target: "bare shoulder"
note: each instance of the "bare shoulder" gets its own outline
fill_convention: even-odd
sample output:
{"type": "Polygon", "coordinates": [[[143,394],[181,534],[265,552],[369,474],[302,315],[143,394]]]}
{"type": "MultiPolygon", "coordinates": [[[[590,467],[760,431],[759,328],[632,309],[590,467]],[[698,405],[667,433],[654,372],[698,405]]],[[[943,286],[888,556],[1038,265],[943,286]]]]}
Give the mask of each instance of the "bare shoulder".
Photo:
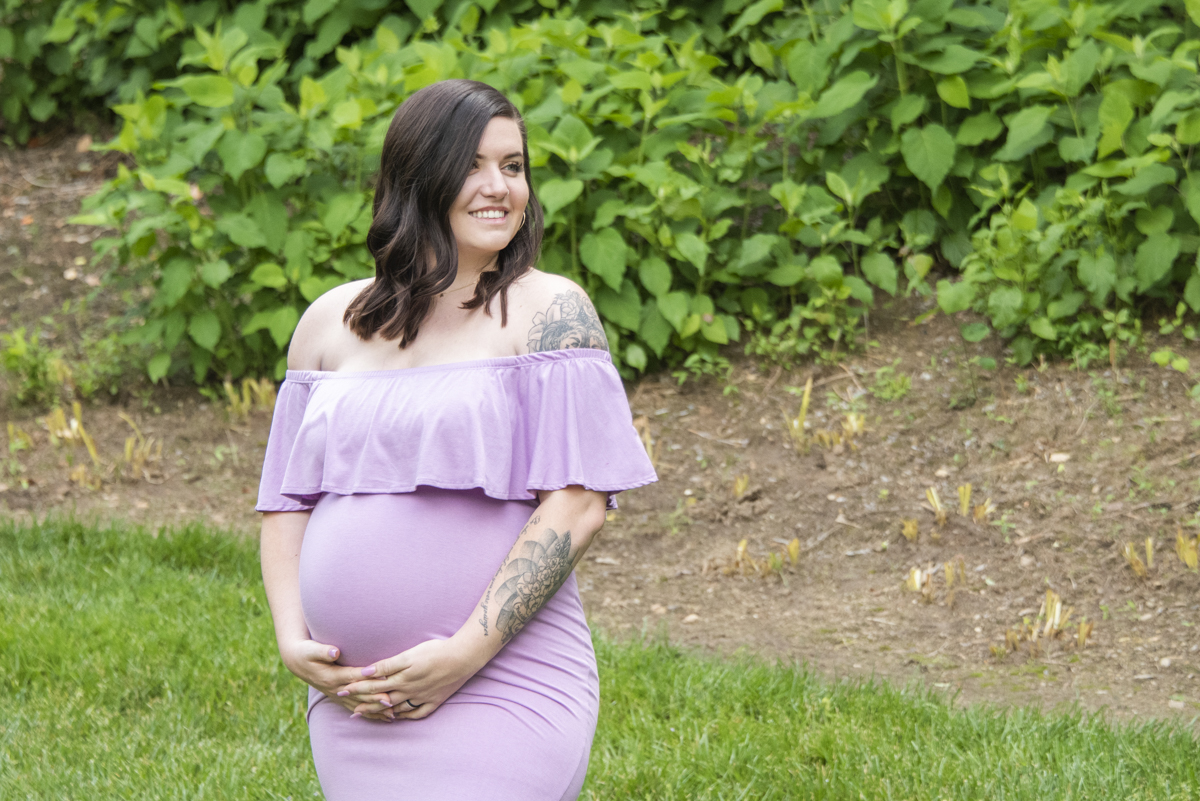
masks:
{"type": "Polygon", "coordinates": [[[375,279],[371,278],[346,283],[331,289],[313,301],[301,317],[293,334],[288,353],[288,370],[321,370],[326,349],[341,338],[348,330],[342,321],[346,309],[354,298],[375,279]]]}
{"type": "Polygon", "coordinates": [[[609,346],[602,324],[591,300],[580,286],[565,276],[534,270],[520,279],[521,288],[515,321],[524,335],[526,347],[522,352],[530,353],[575,348],[592,348],[608,350],[609,346]]]}

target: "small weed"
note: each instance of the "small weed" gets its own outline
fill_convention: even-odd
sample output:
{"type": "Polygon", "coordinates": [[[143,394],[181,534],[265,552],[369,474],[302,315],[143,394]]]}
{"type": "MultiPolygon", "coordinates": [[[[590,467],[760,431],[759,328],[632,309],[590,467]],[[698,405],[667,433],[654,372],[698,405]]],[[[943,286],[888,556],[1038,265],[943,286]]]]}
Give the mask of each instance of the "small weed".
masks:
{"type": "Polygon", "coordinates": [[[869,391],[875,398],[885,401],[890,401],[902,399],[910,392],[912,383],[909,375],[897,373],[896,368],[902,361],[897,358],[891,365],[882,367],[875,371],[875,380],[869,391]]]}

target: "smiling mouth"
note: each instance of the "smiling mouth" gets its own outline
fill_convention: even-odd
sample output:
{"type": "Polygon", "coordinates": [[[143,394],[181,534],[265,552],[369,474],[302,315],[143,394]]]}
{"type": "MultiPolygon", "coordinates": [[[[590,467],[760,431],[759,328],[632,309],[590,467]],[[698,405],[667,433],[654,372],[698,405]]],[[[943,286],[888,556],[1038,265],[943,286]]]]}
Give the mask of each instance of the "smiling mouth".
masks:
{"type": "Polygon", "coordinates": [[[478,219],[502,219],[507,216],[507,212],[495,210],[485,210],[487,211],[469,212],[469,215],[478,219]]]}

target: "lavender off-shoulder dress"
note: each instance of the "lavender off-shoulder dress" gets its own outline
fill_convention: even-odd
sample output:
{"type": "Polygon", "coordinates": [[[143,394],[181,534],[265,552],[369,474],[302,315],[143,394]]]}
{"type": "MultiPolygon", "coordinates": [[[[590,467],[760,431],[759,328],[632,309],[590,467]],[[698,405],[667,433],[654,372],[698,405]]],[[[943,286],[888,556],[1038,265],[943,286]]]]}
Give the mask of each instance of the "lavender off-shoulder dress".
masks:
{"type": "MultiPolygon", "coordinates": [[[[261,511],[311,511],[299,559],[302,609],[312,638],[341,648],[341,664],[364,666],[431,639],[450,637],[466,620],[538,503],[535,491],[578,485],[608,493],[607,509],[617,509],[614,493],[658,480],[635,429],[621,381],[607,350],[569,349],[395,370],[367,372],[288,371],[278,394],[256,508],[261,511]]],[[[576,798],[583,782],[599,704],[595,657],[574,574],[501,652],[426,720],[389,723],[357,718],[310,687],[308,697],[310,738],[319,781],[328,801],[502,801],[557,801],[576,798]]]]}

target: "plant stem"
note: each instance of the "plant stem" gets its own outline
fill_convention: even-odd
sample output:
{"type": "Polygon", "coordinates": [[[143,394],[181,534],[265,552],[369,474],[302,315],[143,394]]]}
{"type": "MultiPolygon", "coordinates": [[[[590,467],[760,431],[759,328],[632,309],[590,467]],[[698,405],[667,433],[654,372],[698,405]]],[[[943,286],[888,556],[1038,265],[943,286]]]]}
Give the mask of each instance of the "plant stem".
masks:
{"type": "Polygon", "coordinates": [[[905,63],[902,60],[903,49],[901,39],[898,37],[893,40],[892,45],[895,62],[895,67],[897,80],[901,96],[905,95],[908,90],[908,81],[905,63]]]}

